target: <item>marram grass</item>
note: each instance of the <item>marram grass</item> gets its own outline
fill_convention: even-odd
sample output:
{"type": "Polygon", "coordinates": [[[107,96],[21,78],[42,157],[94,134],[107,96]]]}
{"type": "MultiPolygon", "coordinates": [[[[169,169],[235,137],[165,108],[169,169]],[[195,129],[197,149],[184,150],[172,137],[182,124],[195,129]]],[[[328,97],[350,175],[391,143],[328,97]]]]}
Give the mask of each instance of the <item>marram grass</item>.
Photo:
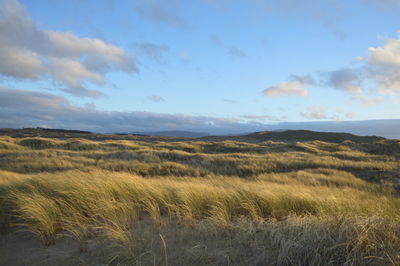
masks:
{"type": "MultiPolygon", "coordinates": [[[[384,148],[381,154],[368,152],[369,147],[360,144],[313,142],[290,144],[268,142],[259,144],[232,142],[144,143],[129,141],[92,141],[81,139],[60,140],[41,138],[14,139],[2,137],[0,141],[8,143],[0,146],[0,228],[5,235],[29,232],[42,242],[47,255],[24,258],[34,265],[92,265],[99,264],[122,265],[378,265],[400,265],[400,201],[397,190],[398,180],[395,173],[400,169],[397,154],[388,154],[384,148]]],[[[4,255],[0,260],[1,264],[17,262],[4,255]]]]}
{"type": "MultiPolygon", "coordinates": [[[[305,185],[296,180],[292,183],[286,181],[282,184],[260,180],[250,181],[232,177],[184,178],[155,178],[147,179],[129,174],[100,171],[91,172],[71,171],[59,175],[49,174],[40,174],[17,180],[8,185],[6,202],[2,202],[8,211],[3,216],[33,233],[47,245],[56,243],[58,238],[68,235],[84,246],[86,241],[99,237],[106,242],[117,260],[136,261],[137,251],[134,240],[136,228],[147,223],[151,230],[167,231],[177,226],[191,228],[195,231],[204,229],[205,224],[218,234],[226,231],[228,235],[244,234],[243,223],[250,223],[266,234],[273,224],[280,230],[295,230],[294,228],[278,228],[284,226],[296,227],[298,231],[308,230],[309,235],[300,237],[328,237],[325,235],[319,236],[308,227],[315,226],[318,221],[329,226],[337,219],[348,226],[348,235],[342,237],[350,243],[336,243],[336,227],[323,228],[325,234],[329,234],[335,244],[348,245],[346,258],[355,263],[362,263],[367,255],[371,253],[388,263],[399,263],[398,248],[395,243],[399,244],[400,199],[394,196],[351,187],[334,187],[319,185],[305,185]],[[380,240],[374,247],[373,241],[380,240]]],[[[321,238],[320,248],[325,248],[325,240],[321,238]]],[[[284,232],[298,236],[299,232],[284,232]]],[[[296,258],[313,263],[306,258],[296,258]]],[[[346,261],[337,260],[331,262],[342,263],[346,261]]],[[[287,237],[283,235],[275,237],[287,237]]]]}

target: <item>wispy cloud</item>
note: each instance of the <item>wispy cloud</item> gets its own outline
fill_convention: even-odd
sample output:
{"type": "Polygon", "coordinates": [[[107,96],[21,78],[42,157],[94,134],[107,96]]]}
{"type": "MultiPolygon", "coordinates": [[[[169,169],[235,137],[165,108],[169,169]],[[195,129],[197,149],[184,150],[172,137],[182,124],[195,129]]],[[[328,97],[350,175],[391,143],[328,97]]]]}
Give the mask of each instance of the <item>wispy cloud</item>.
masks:
{"type": "Polygon", "coordinates": [[[158,23],[166,24],[177,28],[186,30],[190,28],[185,19],[181,16],[180,11],[180,2],[175,0],[163,1],[165,0],[143,0],[139,1],[136,1],[135,8],[134,6],[135,11],[144,17],[158,23]]]}
{"type": "Polygon", "coordinates": [[[56,82],[67,86],[66,92],[79,96],[92,97],[101,96],[100,92],[89,90],[85,87],[85,83],[106,84],[105,76],[108,72],[118,70],[128,72],[138,72],[135,62],[122,48],[95,38],[81,38],[71,33],[46,30],[40,29],[17,0],[2,0],[0,4],[0,75],[20,79],[39,79],[48,74],[56,82]]]}
{"type": "Polygon", "coordinates": [[[372,4],[383,9],[388,11],[392,11],[396,10],[400,8],[400,1],[396,0],[364,0],[362,1],[368,4],[372,4]]]}
{"type": "Polygon", "coordinates": [[[223,99],[224,102],[232,104],[236,104],[237,102],[237,101],[229,99],[223,99]]]}
{"type": "Polygon", "coordinates": [[[191,57],[190,56],[187,52],[179,52],[177,55],[177,56],[180,60],[182,62],[187,63],[191,61],[191,57]]]}
{"type": "Polygon", "coordinates": [[[148,96],[148,98],[150,101],[158,103],[161,102],[165,101],[161,96],[155,95],[151,95],[153,96],[148,96]]]}
{"type": "Polygon", "coordinates": [[[241,57],[247,57],[246,53],[242,50],[236,47],[227,47],[228,54],[232,56],[241,57]]]}
{"type": "Polygon", "coordinates": [[[234,46],[226,44],[217,36],[217,35],[214,34],[210,35],[210,40],[217,46],[223,49],[229,55],[235,57],[247,57],[247,54],[242,50],[234,46]]]}
{"type": "MultiPolygon", "coordinates": [[[[257,14],[269,15],[271,14],[275,15],[278,14],[286,16],[299,17],[315,21],[319,23],[329,32],[339,39],[346,39],[346,33],[336,26],[336,22],[345,14],[344,6],[341,1],[333,0],[320,1],[310,0],[281,0],[277,1],[271,0],[249,0],[243,2],[247,8],[248,6],[250,12],[252,11],[257,14]]],[[[238,2],[240,1],[218,0],[206,0],[204,1],[214,7],[221,8],[222,13],[227,11],[225,10],[234,3],[238,2]]],[[[390,1],[392,0],[385,0],[390,1]]]]}
{"type": "Polygon", "coordinates": [[[163,44],[147,43],[139,43],[135,46],[137,46],[140,53],[145,55],[149,57],[159,63],[163,60],[162,59],[163,55],[169,51],[169,47],[168,46],[163,44]]]}

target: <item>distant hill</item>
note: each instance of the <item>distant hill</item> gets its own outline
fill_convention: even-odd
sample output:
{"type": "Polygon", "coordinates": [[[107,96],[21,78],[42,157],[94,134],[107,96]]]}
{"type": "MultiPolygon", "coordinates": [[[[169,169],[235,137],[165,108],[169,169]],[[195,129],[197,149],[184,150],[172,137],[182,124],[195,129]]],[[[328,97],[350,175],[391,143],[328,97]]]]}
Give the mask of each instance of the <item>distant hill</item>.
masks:
{"type": "Polygon", "coordinates": [[[342,142],[348,140],[356,142],[372,142],[385,139],[386,138],[374,136],[360,136],[348,133],[319,132],[315,131],[303,130],[288,130],[286,131],[266,131],[258,132],[246,135],[248,137],[257,139],[262,140],[270,140],[303,141],[310,141],[317,140],[329,142],[342,142]]]}
{"type": "Polygon", "coordinates": [[[164,136],[177,137],[194,138],[198,138],[202,137],[209,136],[209,134],[200,132],[184,131],[159,131],[155,132],[139,132],[135,133],[138,134],[150,136],[164,136]]]}
{"type": "Polygon", "coordinates": [[[286,130],[284,131],[264,131],[252,133],[246,135],[236,136],[213,136],[200,138],[201,140],[208,141],[215,141],[232,140],[248,142],[273,141],[312,141],[317,140],[322,141],[339,143],[348,140],[355,142],[373,142],[386,139],[382,137],[372,136],[358,136],[353,134],[347,133],[321,132],[305,130],[286,130]]]}
{"type": "Polygon", "coordinates": [[[57,129],[47,128],[38,127],[34,128],[24,128],[20,129],[8,128],[0,128],[0,132],[2,133],[13,132],[39,132],[58,133],[62,133],[81,134],[91,134],[93,133],[89,131],[77,130],[57,129]]]}
{"type": "Polygon", "coordinates": [[[383,119],[379,120],[372,120],[350,121],[332,121],[310,122],[283,122],[273,125],[267,125],[263,130],[273,131],[278,130],[305,130],[323,132],[342,132],[365,136],[381,136],[386,138],[395,139],[400,139],[400,119],[383,119]]]}
{"type": "Polygon", "coordinates": [[[78,130],[55,129],[41,128],[24,128],[20,129],[4,128],[0,128],[0,136],[3,135],[10,136],[15,138],[36,137],[40,137],[60,139],[79,138],[92,140],[96,141],[109,140],[127,140],[150,141],[150,142],[157,141],[184,141],[189,138],[164,136],[161,135],[157,136],[153,135],[153,136],[141,134],[127,134],[123,133],[109,134],[104,134],[78,130]]]}

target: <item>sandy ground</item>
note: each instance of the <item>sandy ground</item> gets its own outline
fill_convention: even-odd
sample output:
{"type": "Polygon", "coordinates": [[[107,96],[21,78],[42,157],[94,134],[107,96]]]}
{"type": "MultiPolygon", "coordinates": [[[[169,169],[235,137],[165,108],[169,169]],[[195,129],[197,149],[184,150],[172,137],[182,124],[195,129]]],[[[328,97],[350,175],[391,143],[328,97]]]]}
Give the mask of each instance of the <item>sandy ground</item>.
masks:
{"type": "Polygon", "coordinates": [[[12,233],[0,236],[0,265],[5,266],[34,265],[77,265],[81,264],[77,259],[79,260],[79,249],[73,241],[67,238],[59,239],[55,245],[49,247],[45,247],[40,240],[33,236],[32,234],[24,232],[18,232],[16,233],[12,233]]]}

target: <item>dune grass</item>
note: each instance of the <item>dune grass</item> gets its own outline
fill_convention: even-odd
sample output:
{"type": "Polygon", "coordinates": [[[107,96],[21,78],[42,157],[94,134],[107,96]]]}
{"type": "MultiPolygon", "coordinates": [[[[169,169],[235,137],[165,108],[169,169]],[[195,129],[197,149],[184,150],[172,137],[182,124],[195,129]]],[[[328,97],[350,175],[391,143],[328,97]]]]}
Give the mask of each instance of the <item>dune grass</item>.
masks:
{"type": "MultiPolygon", "coordinates": [[[[150,143],[123,140],[115,141],[96,141],[82,139],[10,138],[3,136],[0,140],[9,144],[0,146],[0,228],[4,235],[17,234],[21,231],[28,232],[40,240],[46,252],[46,261],[35,257],[35,265],[93,265],[97,264],[124,265],[330,265],[400,265],[400,201],[398,190],[400,164],[396,153],[380,152],[368,152],[364,146],[374,144],[332,143],[317,141],[291,144],[272,142],[254,144],[235,142],[166,142],[150,143]]],[[[2,264],[11,264],[16,260],[5,258],[2,264]]]]}

